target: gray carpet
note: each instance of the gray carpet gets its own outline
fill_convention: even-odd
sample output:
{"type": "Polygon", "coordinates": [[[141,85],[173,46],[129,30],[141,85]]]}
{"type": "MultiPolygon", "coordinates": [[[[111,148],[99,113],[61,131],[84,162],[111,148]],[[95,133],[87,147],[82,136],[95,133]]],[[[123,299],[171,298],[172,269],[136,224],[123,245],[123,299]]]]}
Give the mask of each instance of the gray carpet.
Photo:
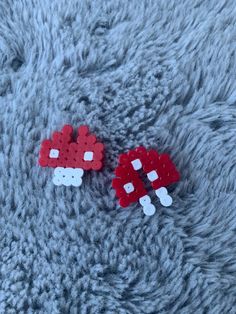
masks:
{"type": "Polygon", "coordinates": [[[236,313],[236,66],[236,11],[235,0],[160,0],[156,1],[122,0],[103,1],[59,0],[0,0],[0,132],[0,313],[108,313],[112,314],[171,313],[208,313],[217,314],[236,313]],[[163,208],[156,200],[157,213],[151,217],[145,217],[139,204],[123,209],[119,207],[111,182],[119,153],[139,145],[170,154],[181,174],[181,181],[169,189],[174,201],[170,208],[163,208]],[[38,167],[38,155],[41,141],[68,122],[75,127],[87,123],[90,128],[105,145],[106,149],[103,172],[86,172],[81,188],[57,187],[52,184],[53,169],[38,167]]]}

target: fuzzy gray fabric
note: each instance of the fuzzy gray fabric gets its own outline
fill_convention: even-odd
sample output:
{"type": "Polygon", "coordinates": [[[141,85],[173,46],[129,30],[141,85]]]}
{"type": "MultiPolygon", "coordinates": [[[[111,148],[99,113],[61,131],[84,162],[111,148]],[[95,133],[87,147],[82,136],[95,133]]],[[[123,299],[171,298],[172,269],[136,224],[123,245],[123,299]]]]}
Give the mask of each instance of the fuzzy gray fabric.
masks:
{"type": "Polygon", "coordinates": [[[160,0],[156,1],[122,0],[100,1],[60,0],[1,0],[0,5],[0,201],[1,206],[0,225],[0,313],[108,313],[112,314],[201,313],[223,314],[236,312],[236,104],[236,11],[235,0],[160,0]],[[118,155],[141,144],[170,154],[181,174],[181,182],[169,189],[175,203],[169,208],[164,208],[155,200],[157,211],[153,217],[145,217],[139,204],[123,209],[119,207],[111,182],[118,155]],[[105,145],[106,153],[103,172],[86,172],[81,188],[55,187],[52,182],[52,168],[39,168],[37,160],[41,141],[68,122],[75,127],[86,123],[105,145]]]}

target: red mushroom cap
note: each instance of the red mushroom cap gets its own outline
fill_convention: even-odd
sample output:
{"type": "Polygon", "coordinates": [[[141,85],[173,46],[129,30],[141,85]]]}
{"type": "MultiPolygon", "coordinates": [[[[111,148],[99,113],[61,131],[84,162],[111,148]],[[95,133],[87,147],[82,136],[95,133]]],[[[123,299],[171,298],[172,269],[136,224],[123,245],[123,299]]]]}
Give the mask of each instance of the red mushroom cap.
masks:
{"type": "Polygon", "coordinates": [[[78,130],[77,142],[74,142],[72,137],[73,133],[73,129],[71,125],[65,125],[60,132],[54,132],[51,140],[44,140],[41,145],[39,163],[43,167],[62,167],[81,168],[85,170],[101,170],[102,164],[104,146],[102,143],[98,142],[95,135],[89,134],[89,130],[88,126],[80,126],[78,130]]]}

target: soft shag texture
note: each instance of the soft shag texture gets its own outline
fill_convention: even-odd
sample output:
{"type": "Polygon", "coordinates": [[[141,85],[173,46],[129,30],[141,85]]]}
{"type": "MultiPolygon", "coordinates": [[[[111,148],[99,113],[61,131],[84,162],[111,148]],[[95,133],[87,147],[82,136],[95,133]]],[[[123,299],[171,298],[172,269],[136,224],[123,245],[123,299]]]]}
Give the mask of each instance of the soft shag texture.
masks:
{"type": "Polygon", "coordinates": [[[236,0],[160,0],[156,1],[130,0],[91,1],[71,0],[1,0],[0,5],[0,219],[0,313],[93,313],[125,314],[160,313],[175,314],[208,313],[217,314],[236,313],[236,82],[236,0]],[[175,201],[170,208],[163,208],[151,192],[157,211],[153,217],[145,217],[139,204],[120,209],[111,182],[119,153],[140,145],[169,153],[181,174],[181,182],[168,189],[175,201]],[[67,123],[77,126],[87,124],[107,148],[103,172],[86,172],[81,188],[54,186],[52,182],[53,169],[39,167],[37,161],[41,141],[67,123]]]}

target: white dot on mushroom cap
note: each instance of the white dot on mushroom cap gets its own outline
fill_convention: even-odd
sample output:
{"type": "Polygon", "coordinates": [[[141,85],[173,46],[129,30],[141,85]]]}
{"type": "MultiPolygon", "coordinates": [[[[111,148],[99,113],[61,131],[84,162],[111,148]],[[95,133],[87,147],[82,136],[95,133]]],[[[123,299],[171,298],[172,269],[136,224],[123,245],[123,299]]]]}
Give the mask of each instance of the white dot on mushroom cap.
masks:
{"type": "Polygon", "coordinates": [[[147,195],[144,196],[139,199],[139,201],[142,206],[146,206],[151,203],[151,198],[147,195]]]}
{"type": "Polygon", "coordinates": [[[93,159],[93,152],[89,151],[88,151],[84,153],[84,160],[87,161],[92,161],[93,159]]]}
{"type": "Polygon", "coordinates": [[[55,149],[51,149],[49,155],[50,158],[58,158],[59,154],[59,150],[55,149]]]}
{"type": "Polygon", "coordinates": [[[156,180],[156,178],[157,180],[159,176],[158,175],[156,171],[154,170],[148,173],[147,174],[148,179],[152,182],[156,180]]]}
{"type": "Polygon", "coordinates": [[[128,194],[133,192],[134,191],[134,187],[132,183],[130,182],[124,185],[124,190],[125,188],[126,193],[128,193],[128,194]]]}
{"type": "Polygon", "coordinates": [[[135,170],[140,170],[142,168],[142,164],[140,160],[141,159],[136,159],[131,162],[134,169],[135,170]]]}

